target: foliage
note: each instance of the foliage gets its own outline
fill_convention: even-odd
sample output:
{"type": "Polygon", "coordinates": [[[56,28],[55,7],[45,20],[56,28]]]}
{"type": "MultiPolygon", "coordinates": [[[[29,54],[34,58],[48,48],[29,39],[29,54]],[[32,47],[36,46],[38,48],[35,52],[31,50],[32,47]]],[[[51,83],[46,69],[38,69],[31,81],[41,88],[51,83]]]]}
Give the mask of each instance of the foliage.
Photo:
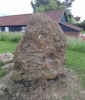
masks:
{"type": "Polygon", "coordinates": [[[23,33],[16,33],[18,32],[13,33],[9,32],[11,33],[6,33],[2,32],[2,34],[0,31],[0,41],[8,41],[15,42],[19,42],[21,38],[23,35],[23,33]]]}
{"type": "Polygon", "coordinates": [[[41,4],[40,7],[37,7],[35,12],[44,12],[45,10],[45,6],[44,8],[41,4]]]}
{"type": "Polygon", "coordinates": [[[83,22],[79,23],[78,23],[73,24],[84,29],[85,31],[85,19],[83,22]]]}
{"type": "Polygon", "coordinates": [[[47,5],[49,2],[49,0],[36,0],[34,1],[35,2],[31,1],[31,5],[33,9],[33,12],[35,12],[38,6],[39,7],[42,5],[47,5]]]}
{"type": "Polygon", "coordinates": [[[70,50],[80,52],[85,53],[85,41],[80,38],[77,38],[77,39],[73,37],[67,37],[67,49],[70,50]]]}
{"type": "Polygon", "coordinates": [[[73,23],[72,16],[74,15],[71,14],[71,10],[67,8],[70,8],[72,4],[73,1],[74,3],[74,0],[66,0],[63,2],[62,2],[59,0],[35,0],[35,2],[31,2],[31,5],[35,13],[36,12],[42,12],[54,10],[65,9],[66,11],[67,16],[68,20],[69,23],[73,23]]]}
{"type": "Polygon", "coordinates": [[[49,4],[49,0],[35,0],[36,7],[39,7],[41,5],[45,5],[49,4]]]}
{"type": "Polygon", "coordinates": [[[6,72],[6,70],[3,70],[1,69],[4,64],[0,62],[0,78],[4,76],[5,76],[6,72]]]}
{"type": "MultiPolygon", "coordinates": [[[[74,2],[74,0],[66,0],[62,2],[60,0],[35,0],[34,2],[33,1],[31,1],[31,5],[33,9],[34,12],[39,11],[37,9],[41,9],[37,7],[41,7],[41,6],[44,6],[45,7],[45,5],[49,6],[50,3],[51,7],[55,5],[57,5],[59,10],[59,7],[60,7],[60,9],[63,9],[63,7],[65,7],[65,8],[70,8],[72,6],[72,2],[74,2]],[[51,4],[51,3],[53,3],[51,4]],[[62,6],[64,6],[62,7],[62,6]],[[54,4],[55,3],[55,4],[54,4]],[[61,6],[61,7],[60,6],[61,6]]],[[[51,10],[55,10],[54,7],[53,7],[53,9],[51,8],[51,10]]],[[[46,12],[47,10],[45,10],[46,12]]],[[[57,8],[55,7],[57,9],[57,8]]],[[[48,10],[49,11],[49,9],[48,10]]],[[[45,9],[46,9],[46,8],[45,9]]],[[[42,10],[41,10],[42,11],[42,10]]]]}
{"type": "Polygon", "coordinates": [[[68,17],[67,18],[69,23],[74,24],[73,19],[68,17]]]}
{"type": "Polygon", "coordinates": [[[51,0],[49,2],[49,4],[45,5],[40,5],[40,6],[36,8],[35,12],[43,12],[48,11],[55,10],[58,9],[56,10],[61,9],[65,9],[67,8],[63,5],[57,6],[59,5],[55,2],[57,1],[51,0]]]}
{"type": "Polygon", "coordinates": [[[76,1],[74,0],[66,0],[62,3],[68,8],[70,8],[72,6],[72,2],[76,1]]]}
{"type": "Polygon", "coordinates": [[[67,17],[69,23],[73,24],[74,23],[73,20],[73,15],[71,14],[71,10],[70,9],[66,9],[66,13],[67,17]]]}
{"type": "Polygon", "coordinates": [[[36,8],[35,4],[31,1],[31,5],[33,9],[33,12],[35,12],[36,8]]]}

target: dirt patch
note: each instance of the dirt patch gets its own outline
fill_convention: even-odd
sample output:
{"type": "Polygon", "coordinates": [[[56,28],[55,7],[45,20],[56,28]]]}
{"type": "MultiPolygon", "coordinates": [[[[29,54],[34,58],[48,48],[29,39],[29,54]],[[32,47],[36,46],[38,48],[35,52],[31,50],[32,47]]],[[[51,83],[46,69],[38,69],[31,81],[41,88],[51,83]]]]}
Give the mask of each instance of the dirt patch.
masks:
{"type": "Polygon", "coordinates": [[[35,85],[33,85],[34,83],[33,84],[24,80],[21,81],[17,83],[12,81],[11,73],[3,78],[1,79],[0,80],[0,100],[84,100],[85,98],[85,90],[82,89],[80,81],[73,71],[71,70],[64,69],[65,73],[66,74],[61,76],[57,78],[56,78],[53,80],[43,80],[45,79],[40,80],[36,80],[35,85]]]}

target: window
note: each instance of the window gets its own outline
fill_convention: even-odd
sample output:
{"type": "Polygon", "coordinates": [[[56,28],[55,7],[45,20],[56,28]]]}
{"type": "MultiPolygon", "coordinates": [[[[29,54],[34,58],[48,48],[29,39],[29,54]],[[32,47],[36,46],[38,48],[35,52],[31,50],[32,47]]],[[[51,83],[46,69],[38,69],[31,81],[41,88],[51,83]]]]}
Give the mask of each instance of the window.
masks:
{"type": "Polygon", "coordinates": [[[2,32],[2,28],[0,26],[0,32],[2,32]]]}
{"type": "Polygon", "coordinates": [[[9,32],[9,27],[5,27],[5,32],[9,32]]]}
{"type": "Polygon", "coordinates": [[[26,28],[24,25],[22,28],[21,26],[21,31],[24,32],[25,32],[26,28]]]}

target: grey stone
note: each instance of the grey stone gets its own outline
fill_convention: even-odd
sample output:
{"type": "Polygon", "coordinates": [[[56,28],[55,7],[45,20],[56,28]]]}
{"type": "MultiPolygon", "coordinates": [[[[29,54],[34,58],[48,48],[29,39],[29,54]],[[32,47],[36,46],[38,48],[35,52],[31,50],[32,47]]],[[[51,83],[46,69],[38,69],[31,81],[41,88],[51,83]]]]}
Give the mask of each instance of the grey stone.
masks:
{"type": "Polygon", "coordinates": [[[0,62],[5,63],[3,64],[7,64],[11,62],[12,62],[14,55],[13,54],[9,52],[10,53],[6,53],[0,54],[0,62]]]}
{"type": "Polygon", "coordinates": [[[14,63],[8,63],[10,64],[5,64],[2,68],[3,71],[5,69],[8,75],[10,72],[11,72],[13,67],[14,63]]]}
{"type": "Polygon", "coordinates": [[[28,21],[28,22],[27,26],[26,31],[23,37],[17,46],[14,55],[14,64],[12,72],[12,76],[14,80],[14,81],[27,80],[32,81],[38,79],[53,79],[59,75],[61,75],[63,72],[63,65],[65,64],[66,58],[66,38],[63,32],[58,23],[57,23],[49,17],[47,15],[40,13],[36,13],[32,15],[31,15],[28,21]]]}

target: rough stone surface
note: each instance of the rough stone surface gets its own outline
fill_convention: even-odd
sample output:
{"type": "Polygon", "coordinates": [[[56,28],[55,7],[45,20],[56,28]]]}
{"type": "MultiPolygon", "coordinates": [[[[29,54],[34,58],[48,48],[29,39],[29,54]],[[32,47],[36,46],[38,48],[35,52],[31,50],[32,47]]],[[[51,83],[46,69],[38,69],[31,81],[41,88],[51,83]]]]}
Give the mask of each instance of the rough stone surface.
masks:
{"type": "Polygon", "coordinates": [[[3,64],[7,64],[11,62],[12,62],[14,55],[11,53],[2,53],[4,54],[0,54],[0,62],[5,63],[3,64]]]}
{"type": "Polygon", "coordinates": [[[10,73],[13,67],[14,63],[8,63],[10,64],[6,64],[0,69],[4,70],[5,69],[8,75],[10,73]]]}
{"type": "Polygon", "coordinates": [[[61,77],[61,76],[55,80],[48,80],[50,81],[42,79],[38,81],[36,81],[34,85],[30,84],[30,82],[28,81],[23,80],[23,81],[18,82],[14,82],[11,76],[11,73],[2,78],[0,78],[0,100],[85,100],[85,89],[81,86],[82,82],[81,79],[77,78],[79,77],[76,73],[76,72],[70,69],[65,69],[64,67],[64,70],[65,76],[61,77]]]}
{"type": "Polygon", "coordinates": [[[14,58],[14,64],[12,72],[12,74],[14,81],[27,80],[31,81],[39,79],[53,79],[57,76],[63,73],[63,66],[65,62],[66,58],[66,39],[64,34],[58,23],[57,23],[50,18],[48,16],[41,13],[36,13],[32,15],[31,15],[28,21],[28,25],[27,26],[26,31],[23,37],[19,43],[15,51],[14,58]]]}

